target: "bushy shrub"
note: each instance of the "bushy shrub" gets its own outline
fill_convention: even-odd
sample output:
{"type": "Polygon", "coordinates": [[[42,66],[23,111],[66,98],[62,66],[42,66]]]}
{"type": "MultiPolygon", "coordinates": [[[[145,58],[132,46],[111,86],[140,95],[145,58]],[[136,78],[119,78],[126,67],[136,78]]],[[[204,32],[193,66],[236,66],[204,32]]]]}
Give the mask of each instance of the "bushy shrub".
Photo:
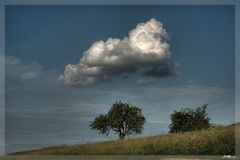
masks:
{"type": "Polygon", "coordinates": [[[204,104],[203,106],[198,108],[195,110],[188,108],[182,109],[179,111],[175,110],[173,114],[171,114],[171,120],[172,122],[169,127],[170,129],[169,133],[173,133],[190,131],[204,129],[204,128],[208,128],[211,126],[209,122],[210,120],[209,116],[208,118],[206,113],[207,105],[208,104],[204,104]]]}

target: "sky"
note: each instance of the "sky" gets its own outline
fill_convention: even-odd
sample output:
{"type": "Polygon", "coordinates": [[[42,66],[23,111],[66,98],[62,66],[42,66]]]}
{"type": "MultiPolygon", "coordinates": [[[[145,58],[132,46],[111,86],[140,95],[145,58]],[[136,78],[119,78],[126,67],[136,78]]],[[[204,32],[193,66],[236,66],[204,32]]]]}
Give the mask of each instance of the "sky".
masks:
{"type": "Polygon", "coordinates": [[[170,115],[175,110],[186,107],[193,108],[208,104],[207,112],[212,124],[234,124],[235,114],[235,18],[234,6],[226,5],[200,5],[196,6],[186,5],[145,5],[139,6],[135,5],[111,6],[98,5],[54,6],[8,5],[6,9],[5,26],[5,45],[6,103],[5,107],[6,113],[6,153],[51,146],[84,143],[112,139],[117,139],[117,135],[112,134],[107,137],[96,133],[88,127],[90,121],[94,119],[98,114],[106,113],[115,101],[127,102],[139,106],[147,120],[142,136],[146,136],[167,133],[170,122],[170,115]]]}

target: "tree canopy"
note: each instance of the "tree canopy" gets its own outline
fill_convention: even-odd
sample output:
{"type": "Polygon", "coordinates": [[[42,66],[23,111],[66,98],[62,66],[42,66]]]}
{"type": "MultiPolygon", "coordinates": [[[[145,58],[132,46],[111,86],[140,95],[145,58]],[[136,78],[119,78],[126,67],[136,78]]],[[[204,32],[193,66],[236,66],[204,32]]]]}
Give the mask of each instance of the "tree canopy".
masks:
{"type": "Polygon", "coordinates": [[[112,130],[115,133],[119,134],[119,138],[123,140],[126,135],[136,134],[140,134],[144,128],[143,127],[144,124],[146,120],[142,113],[141,109],[136,106],[132,105],[128,103],[123,103],[120,101],[116,101],[112,106],[106,115],[101,114],[94,119],[94,121],[90,122],[90,125],[91,129],[97,130],[99,134],[104,134],[108,135],[112,130]]]}
{"type": "Polygon", "coordinates": [[[208,118],[206,113],[207,105],[208,104],[205,104],[201,107],[199,107],[195,110],[188,108],[182,109],[179,111],[175,110],[174,113],[171,114],[171,119],[172,123],[169,126],[170,130],[169,133],[173,133],[190,131],[197,130],[201,129],[208,128],[211,126],[209,122],[210,120],[209,116],[208,118]]]}

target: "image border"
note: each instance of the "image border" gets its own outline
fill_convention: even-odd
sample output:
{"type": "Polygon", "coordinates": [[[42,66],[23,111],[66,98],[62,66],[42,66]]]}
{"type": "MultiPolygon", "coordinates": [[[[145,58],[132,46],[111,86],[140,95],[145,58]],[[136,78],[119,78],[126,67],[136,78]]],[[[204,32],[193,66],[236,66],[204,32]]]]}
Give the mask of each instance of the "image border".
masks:
{"type": "MultiPolygon", "coordinates": [[[[235,122],[240,122],[240,62],[240,29],[240,0],[137,0],[139,1],[133,0],[132,1],[126,0],[0,0],[0,155],[0,159],[5,159],[10,156],[5,156],[5,6],[10,5],[234,5],[235,7],[235,122]]],[[[50,156],[50,159],[77,159],[75,158],[80,157],[79,159],[128,159],[128,158],[141,160],[142,159],[161,159],[181,157],[187,157],[191,159],[194,157],[190,156],[144,156],[138,155],[140,156],[66,156],[50,156]]],[[[236,158],[240,156],[240,130],[236,130],[236,141],[235,154],[236,158]]],[[[211,159],[216,159],[223,158],[223,155],[219,156],[193,156],[202,159],[210,158],[211,159]]],[[[35,158],[31,156],[14,156],[18,159],[31,159],[35,158]]],[[[39,159],[47,158],[48,160],[49,156],[38,156],[39,159]]]]}

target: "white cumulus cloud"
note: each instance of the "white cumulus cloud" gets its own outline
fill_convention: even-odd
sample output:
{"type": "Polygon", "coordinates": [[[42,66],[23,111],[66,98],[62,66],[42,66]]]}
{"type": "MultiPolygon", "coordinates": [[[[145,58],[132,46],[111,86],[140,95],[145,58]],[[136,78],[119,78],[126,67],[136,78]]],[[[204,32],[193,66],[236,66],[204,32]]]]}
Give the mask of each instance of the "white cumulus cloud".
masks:
{"type": "MultiPolygon", "coordinates": [[[[123,74],[127,74],[136,73],[137,70],[142,71],[147,68],[150,69],[160,67],[157,73],[161,73],[161,68],[172,67],[172,65],[169,65],[170,56],[169,45],[166,40],[168,36],[167,32],[163,27],[162,23],[153,18],[148,21],[144,23],[139,23],[136,28],[130,31],[127,38],[120,39],[114,38],[110,38],[105,41],[98,41],[94,42],[90,48],[84,52],[78,64],[69,64],[65,66],[65,70],[63,74],[58,77],[59,81],[64,84],[73,85],[73,84],[84,85],[92,84],[103,81],[112,80],[113,76],[118,76],[123,74]]],[[[162,76],[174,75],[173,69],[169,69],[169,73],[170,74],[166,73],[162,76]]],[[[159,77],[161,77],[161,74],[155,74],[159,77]]],[[[144,73],[147,73],[146,69],[144,73]]]]}

